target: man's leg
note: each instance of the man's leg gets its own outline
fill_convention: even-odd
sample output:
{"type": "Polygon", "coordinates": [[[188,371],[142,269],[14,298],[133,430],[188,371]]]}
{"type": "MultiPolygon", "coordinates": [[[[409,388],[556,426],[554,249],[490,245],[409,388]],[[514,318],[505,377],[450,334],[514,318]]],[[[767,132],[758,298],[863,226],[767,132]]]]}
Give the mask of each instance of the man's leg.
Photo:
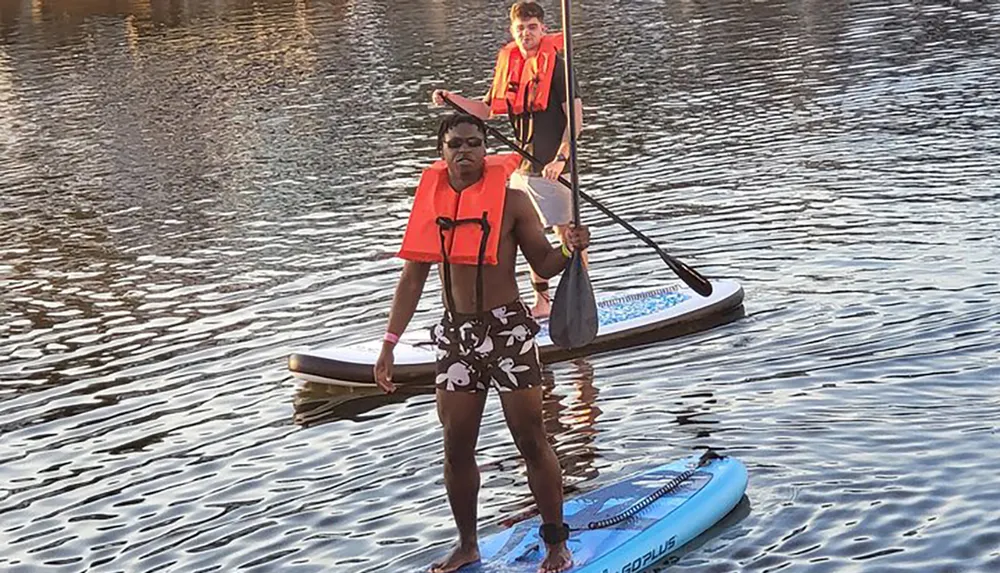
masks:
{"type": "MultiPolygon", "coordinates": [[[[510,187],[524,190],[531,199],[543,222],[547,226],[546,218],[553,213],[546,213],[546,209],[552,201],[553,191],[550,189],[556,185],[538,176],[529,176],[516,172],[510,177],[510,187]]],[[[534,294],[534,303],[531,309],[532,316],[538,319],[550,316],[552,294],[549,289],[549,281],[536,274],[534,269],[530,269],[530,275],[531,283],[534,294]]]]}
{"type": "MultiPolygon", "coordinates": [[[[542,414],[542,389],[540,384],[529,388],[500,393],[505,418],[517,446],[526,463],[529,485],[544,523],[563,525],[563,496],[561,467],[553,449],[548,442],[542,414]]],[[[543,572],[560,572],[572,567],[572,558],[565,542],[547,546],[548,552],[539,570],[543,572]]]]}
{"type": "Polygon", "coordinates": [[[537,275],[534,269],[530,269],[531,282],[533,291],[535,296],[534,303],[531,309],[532,316],[539,319],[544,318],[549,316],[551,311],[551,294],[549,290],[549,280],[537,275]]]}
{"type": "Polygon", "coordinates": [[[458,546],[443,560],[432,565],[432,573],[442,573],[455,571],[464,565],[479,560],[477,529],[477,508],[480,477],[475,455],[482,415],[486,399],[486,392],[452,392],[438,388],[436,392],[438,417],[443,426],[444,448],[444,476],[449,501],[459,534],[458,546]]]}

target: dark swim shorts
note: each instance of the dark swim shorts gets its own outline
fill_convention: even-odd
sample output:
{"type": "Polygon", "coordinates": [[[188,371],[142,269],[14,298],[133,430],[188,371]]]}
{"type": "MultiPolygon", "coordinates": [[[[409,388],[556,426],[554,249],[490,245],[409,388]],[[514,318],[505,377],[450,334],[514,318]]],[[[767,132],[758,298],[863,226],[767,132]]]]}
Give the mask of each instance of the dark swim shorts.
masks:
{"type": "Polygon", "coordinates": [[[464,392],[483,392],[492,387],[502,392],[530,388],[541,384],[538,351],[535,336],[540,328],[524,304],[518,301],[497,307],[480,315],[472,314],[463,315],[446,312],[440,323],[432,329],[432,339],[437,346],[436,387],[441,390],[464,392]]]}

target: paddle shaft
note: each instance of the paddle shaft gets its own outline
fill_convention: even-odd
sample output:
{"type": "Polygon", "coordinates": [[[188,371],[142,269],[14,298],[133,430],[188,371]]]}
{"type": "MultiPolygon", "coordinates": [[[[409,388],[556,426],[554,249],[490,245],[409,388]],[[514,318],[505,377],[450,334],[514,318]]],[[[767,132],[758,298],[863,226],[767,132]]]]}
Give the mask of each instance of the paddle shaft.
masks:
{"type": "MultiPolygon", "coordinates": [[[[573,186],[562,175],[557,180],[568,189],[576,189],[574,196],[574,219],[579,220],[578,202],[576,195],[585,200],[601,212],[630,232],[655,251],[660,257],[678,276],[685,283],[701,296],[709,296],[712,292],[712,285],[706,278],[689,266],[664,251],[652,240],[591,196],[573,186]]],[[[506,137],[497,129],[487,124],[486,126],[488,133],[537,166],[544,167],[545,163],[534,156],[506,137]]],[[[466,110],[447,97],[443,97],[444,102],[458,112],[468,114],[466,110]]],[[[575,177],[576,162],[572,161],[571,172],[575,177]]],[[[574,110],[575,105],[570,105],[570,116],[575,115],[574,110]]]]}
{"type": "Polygon", "coordinates": [[[572,196],[573,219],[575,226],[580,224],[580,214],[579,201],[580,195],[577,164],[577,154],[576,137],[577,133],[576,116],[576,105],[572,44],[572,35],[570,5],[570,0],[562,0],[562,11],[565,64],[565,81],[566,91],[569,144],[570,177],[572,196]]]}

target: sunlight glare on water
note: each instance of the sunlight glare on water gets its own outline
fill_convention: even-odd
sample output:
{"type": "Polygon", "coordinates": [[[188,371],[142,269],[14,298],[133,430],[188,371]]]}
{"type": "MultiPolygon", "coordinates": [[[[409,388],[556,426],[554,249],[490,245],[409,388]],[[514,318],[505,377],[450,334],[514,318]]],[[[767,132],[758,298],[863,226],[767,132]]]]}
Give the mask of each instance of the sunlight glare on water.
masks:
{"type": "MultiPolygon", "coordinates": [[[[438,110],[427,105],[432,89],[445,86],[476,97],[485,91],[496,51],[506,40],[506,2],[292,0],[140,1],[0,0],[0,546],[3,571],[417,571],[446,550],[455,536],[442,481],[440,430],[431,394],[389,395],[296,381],[284,362],[292,351],[377,338],[383,330],[400,264],[394,257],[420,169],[433,160],[438,110]]],[[[750,468],[748,496],[732,515],[657,569],[702,571],[1000,571],[998,421],[1000,253],[996,229],[1000,208],[1000,5],[989,2],[846,2],[840,1],[578,2],[573,5],[576,69],[586,110],[580,162],[582,187],[673,254],[711,277],[737,279],[746,291],[744,319],[687,337],[548,366],[545,418],[572,496],[708,446],[738,457],[750,468]]],[[[494,395],[488,402],[478,453],[482,476],[479,519],[484,536],[533,508],[524,470],[494,395]]],[[[658,256],[587,205],[582,216],[592,228],[591,277],[599,294],[675,281],[658,256]]],[[[437,317],[440,286],[432,279],[415,319],[423,325],[437,317]]]]}

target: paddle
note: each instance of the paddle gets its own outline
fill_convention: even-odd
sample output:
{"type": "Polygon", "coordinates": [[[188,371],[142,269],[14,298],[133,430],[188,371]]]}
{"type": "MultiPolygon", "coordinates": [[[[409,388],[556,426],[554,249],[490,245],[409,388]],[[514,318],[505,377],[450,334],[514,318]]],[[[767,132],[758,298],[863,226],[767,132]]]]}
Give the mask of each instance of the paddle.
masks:
{"type": "MultiPolygon", "coordinates": [[[[697,293],[705,297],[711,296],[713,289],[712,284],[703,276],[691,267],[662,250],[656,243],[588,194],[577,188],[579,196],[614,221],[622,226],[655,251],[660,257],[677,275],[680,279],[697,293]]],[[[544,167],[544,163],[509,139],[494,127],[486,125],[489,134],[537,166],[544,167]]],[[[469,112],[445,96],[443,101],[457,112],[468,114],[469,112]]],[[[566,187],[572,189],[571,184],[561,175],[557,180],[566,187]]]]}
{"type": "MultiPolygon", "coordinates": [[[[550,339],[558,346],[571,349],[585,346],[591,343],[597,335],[598,325],[597,305],[581,251],[575,249],[563,272],[553,300],[549,322],[550,339]]],[[[575,98],[572,59],[572,37],[569,0],[562,0],[562,9],[565,63],[566,100],[568,104],[569,159],[570,165],[573,217],[574,226],[580,226],[579,187],[577,164],[575,98]]]]}

